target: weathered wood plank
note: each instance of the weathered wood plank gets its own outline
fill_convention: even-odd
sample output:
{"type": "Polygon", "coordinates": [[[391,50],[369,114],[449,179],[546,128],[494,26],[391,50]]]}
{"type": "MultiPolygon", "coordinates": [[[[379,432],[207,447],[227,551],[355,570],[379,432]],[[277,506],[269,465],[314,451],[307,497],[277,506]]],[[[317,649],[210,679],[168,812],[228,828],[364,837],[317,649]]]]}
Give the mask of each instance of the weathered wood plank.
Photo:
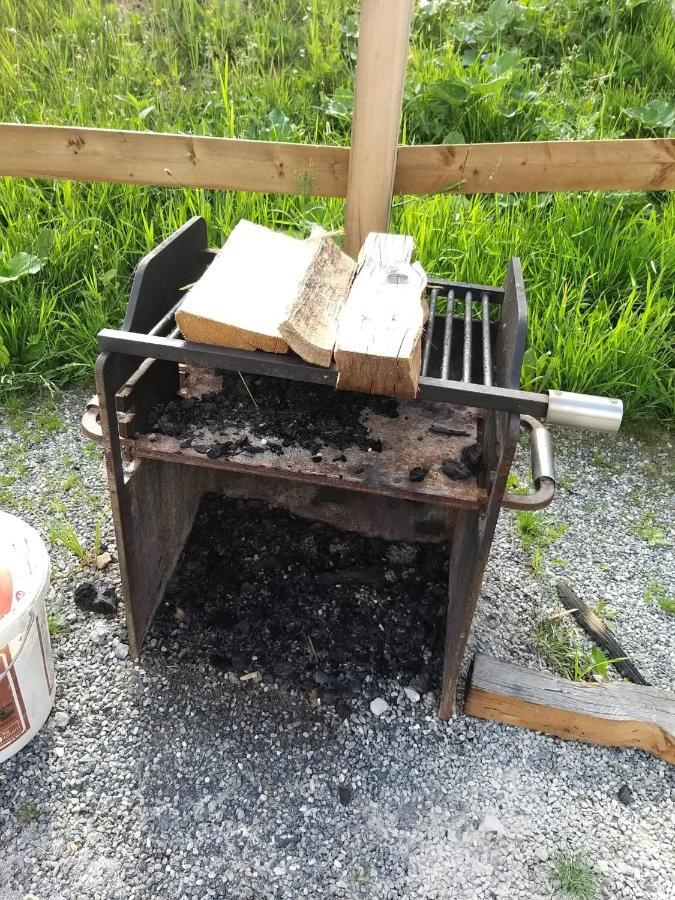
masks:
{"type": "MultiPolygon", "coordinates": [[[[0,123],[0,176],[154,185],[342,197],[347,194],[350,147],[255,141],[226,138],[64,126],[0,123]]],[[[429,194],[447,190],[462,193],[675,189],[675,138],[648,139],[398,146],[394,194],[429,194]]]]}
{"type": "Polygon", "coordinates": [[[388,0],[362,0],[359,33],[354,106],[352,122],[352,143],[348,176],[347,200],[345,214],[345,252],[355,259],[369,232],[384,232],[388,231],[400,127],[404,80],[409,47],[409,35],[413,4],[412,0],[399,0],[393,4],[388,0]]]}
{"type": "Polygon", "coordinates": [[[470,686],[465,704],[466,714],[539,731],[570,740],[586,741],[603,746],[636,747],[671,763],[675,763],[675,695],[653,687],[625,683],[595,684],[569,682],[550,674],[499,661],[479,653],[475,658],[470,686]]]}
{"type": "Polygon", "coordinates": [[[146,132],[35,125],[0,124],[0,175],[84,181],[206,188],[320,196],[346,196],[349,148],[146,132]]]}
{"type": "Polygon", "coordinates": [[[564,607],[571,612],[574,618],[600,647],[609,653],[609,658],[616,661],[612,663],[621,675],[636,684],[647,685],[649,684],[633,662],[629,659],[627,654],[611,630],[602,621],[572,589],[564,580],[558,580],[556,584],[557,592],[564,607]]]}
{"type": "Polygon", "coordinates": [[[675,188],[675,138],[584,141],[490,143],[482,144],[406,146],[399,147],[394,190],[396,194],[426,194],[447,191],[463,193],[536,192],[607,190],[650,190],[675,188]]]}

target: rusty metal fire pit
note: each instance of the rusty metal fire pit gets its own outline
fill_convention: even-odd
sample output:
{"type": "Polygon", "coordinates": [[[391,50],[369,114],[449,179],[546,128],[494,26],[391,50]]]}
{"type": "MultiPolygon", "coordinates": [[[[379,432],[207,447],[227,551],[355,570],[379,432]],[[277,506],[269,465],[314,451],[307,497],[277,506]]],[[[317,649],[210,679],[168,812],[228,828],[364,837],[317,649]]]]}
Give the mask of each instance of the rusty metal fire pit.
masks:
{"type": "MultiPolygon", "coordinates": [[[[616,431],[621,419],[621,402],[555,392],[536,394],[518,390],[527,326],[526,300],[519,260],[511,259],[503,289],[429,278],[428,295],[430,307],[419,392],[415,400],[399,401],[396,419],[366,411],[362,422],[382,441],[378,452],[366,453],[352,447],[324,457],[289,445],[282,454],[258,449],[233,455],[212,454],[170,435],[153,432],[149,422],[154,407],[178,396],[199,398],[216,387],[220,370],[322,385],[333,394],[336,370],[315,367],[294,356],[220,348],[181,341],[172,317],[186,286],[198,279],[215,255],[207,246],[205,222],[197,216],[144,258],[136,273],[122,330],[99,333],[100,355],[95,366],[99,408],[90,407],[83,418],[83,431],[104,444],[131,651],[137,655],[190,531],[202,495],[211,491],[230,497],[258,499],[302,517],[384,539],[447,543],[451,558],[440,714],[445,719],[452,713],[456,684],[500,509],[540,509],[552,501],[555,485],[549,434],[539,420],[616,431]],[[535,492],[527,496],[508,494],[506,485],[522,421],[530,430],[535,492]],[[442,460],[460,460],[468,447],[481,463],[458,481],[443,473],[442,460]],[[429,469],[423,480],[410,480],[413,468],[429,469]]],[[[273,289],[273,273],[261,273],[261,286],[251,284],[251,303],[257,290],[273,289]]],[[[214,436],[204,433],[205,445],[214,436]]]]}

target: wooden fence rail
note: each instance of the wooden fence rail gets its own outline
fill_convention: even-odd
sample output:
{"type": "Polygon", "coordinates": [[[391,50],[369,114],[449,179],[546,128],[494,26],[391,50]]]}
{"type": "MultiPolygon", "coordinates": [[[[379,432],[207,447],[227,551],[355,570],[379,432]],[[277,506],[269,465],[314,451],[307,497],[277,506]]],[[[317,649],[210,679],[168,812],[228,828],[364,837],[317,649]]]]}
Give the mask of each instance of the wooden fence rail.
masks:
{"type": "MultiPolygon", "coordinates": [[[[295,194],[346,197],[350,152],[348,147],[240,140],[236,139],[87,128],[12,124],[0,124],[0,176],[10,176],[295,194]]],[[[502,192],[675,189],[675,139],[494,143],[485,144],[402,146],[398,149],[394,188],[396,194],[431,194],[447,190],[462,193],[491,193],[502,192]]]]}

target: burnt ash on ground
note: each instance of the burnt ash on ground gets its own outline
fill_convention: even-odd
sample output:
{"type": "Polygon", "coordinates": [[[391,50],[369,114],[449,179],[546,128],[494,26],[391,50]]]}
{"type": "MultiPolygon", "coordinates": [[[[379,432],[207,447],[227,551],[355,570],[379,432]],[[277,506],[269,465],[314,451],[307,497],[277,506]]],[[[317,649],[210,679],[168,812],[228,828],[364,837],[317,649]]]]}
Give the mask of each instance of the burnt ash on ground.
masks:
{"type": "Polygon", "coordinates": [[[395,399],[351,392],[336,391],[332,386],[311,384],[264,376],[241,376],[237,373],[223,372],[221,392],[204,395],[201,399],[180,397],[154,407],[149,414],[148,423],[153,431],[179,439],[180,445],[214,456],[228,456],[246,453],[273,452],[281,455],[287,446],[301,447],[316,456],[325,446],[338,451],[353,447],[366,451],[381,451],[382,447],[379,437],[370,434],[360,417],[367,410],[393,419],[398,416],[398,405],[395,399]],[[221,442],[204,444],[204,429],[223,433],[229,428],[244,430],[267,443],[263,445],[253,445],[245,434],[236,439],[226,438],[221,442]]]}
{"type": "Polygon", "coordinates": [[[340,531],[328,525],[309,522],[256,501],[232,500],[209,494],[202,502],[189,539],[168,589],[163,617],[171,616],[177,607],[187,616],[188,628],[208,642],[211,664],[239,675],[256,670],[287,685],[320,694],[323,704],[342,703],[361,692],[365,674],[395,679],[404,685],[411,682],[425,691],[427,683],[434,686],[439,678],[447,597],[448,557],[446,545],[389,542],[340,531]]]}

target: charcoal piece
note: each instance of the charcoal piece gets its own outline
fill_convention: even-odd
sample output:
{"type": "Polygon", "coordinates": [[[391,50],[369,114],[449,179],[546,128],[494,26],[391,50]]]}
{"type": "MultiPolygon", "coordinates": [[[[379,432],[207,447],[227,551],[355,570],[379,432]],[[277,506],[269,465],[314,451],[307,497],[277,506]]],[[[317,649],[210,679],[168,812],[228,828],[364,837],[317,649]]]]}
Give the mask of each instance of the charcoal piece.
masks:
{"type": "Polygon", "coordinates": [[[218,653],[214,653],[209,656],[209,661],[217,670],[224,672],[228,672],[232,670],[232,660],[230,656],[218,653]]]}
{"type": "Polygon", "coordinates": [[[223,445],[219,444],[215,444],[209,447],[206,454],[208,458],[212,459],[216,459],[222,456],[224,451],[223,445]]]}
{"type": "Polygon", "coordinates": [[[181,449],[185,449],[191,447],[192,443],[192,438],[187,437],[189,438],[183,439],[185,440],[180,441],[179,446],[181,449]]]}
{"type": "Polygon", "coordinates": [[[468,467],[461,462],[446,459],[441,462],[441,468],[444,474],[449,478],[455,480],[465,480],[471,477],[471,472],[468,467]]]}
{"type": "Polygon", "coordinates": [[[334,457],[332,461],[335,462],[347,462],[347,457],[343,454],[341,454],[335,457],[334,457]]]}
{"type": "Polygon", "coordinates": [[[350,786],[345,784],[338,785],[338,795],[340,803],[345,806],[349,804],[353,798],[353,790],[350,786]]]}
{"type": "Polygon", "coordinates": [[[409,481],[414,483],[418,483],[424,481],[429,471],[428,467],[418,466],[412,468],[409,473],[409,481]]]}
{"type": "Polygon", "coordinates": [[[461,453],[461,461],[471,474],[477,475],[483,470],[483,455],[482,450],[479,444],[475,443],[464,448],[461,453]]]}
{"type": "Polygon", "coordinates": [[[75,588],[73,598],[76,605],[86,611],[109,616],[115,615],[117,607],[117,594],[114,586],[96,584],[89,582],[84,582],[75,588]]]}
{"type": "Polygon", "coordinates": [[[617,796],[619,800],[623,805],[627,806],[632,804],[633,800],[633,796],[632,792],[630,788],[627,784],[623,784],[619,789],[617,796]]]}

